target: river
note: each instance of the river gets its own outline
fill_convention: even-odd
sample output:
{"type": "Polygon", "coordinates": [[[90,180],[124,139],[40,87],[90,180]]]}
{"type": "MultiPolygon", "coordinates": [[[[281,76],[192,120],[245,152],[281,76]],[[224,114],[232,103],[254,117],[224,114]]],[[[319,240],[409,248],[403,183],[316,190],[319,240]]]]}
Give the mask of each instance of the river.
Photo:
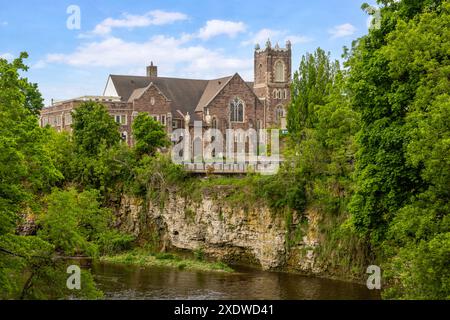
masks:
{"type": "Polygon", "coordinates": [[[167,268],[143,267],[102,263],[95,263],[92,268],[93,273],[99,288],[104,292],[106,299],[132,299],[136,300],[145,299],[185,299],[208,300],[220,299],[231,300],[255,300],[264,299],[271,300],[336,299],[350,299],[354,300],[365,299],[380,299],[378,292],[368,290],[365,286],[352,283],[286,273],[268,272],[246,267],[235,267],[236,273],[199,272],[195,271],[183,271],[167,268]]]}

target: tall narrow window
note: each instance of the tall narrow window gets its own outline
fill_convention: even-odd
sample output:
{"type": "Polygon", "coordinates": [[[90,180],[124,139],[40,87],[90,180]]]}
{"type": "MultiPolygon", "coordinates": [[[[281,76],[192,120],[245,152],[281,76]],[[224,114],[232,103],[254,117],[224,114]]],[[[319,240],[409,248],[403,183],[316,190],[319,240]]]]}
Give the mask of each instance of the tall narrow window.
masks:
{"type": "Polygon", "coordinates": [[[212,119],[212,125],[211,125],[213,129],[217,129],[217,119],[218,118],[214,117],[212,119]]]}
{"type": "Polygon", "coordinates": [[[166,124],[166,115],[161,115],[161,119],[160,117],[161,121],[161,124],[165,126],[166,124]]]}
{"type": "Polygon", "coordinates": [[[283,82],[285,81],[284,70],[284,63],[281,61],[277,61],[275,64],[274,70],[275,78],[275,82],[283,82]]]}
{"type": "Polygon", "coordinates": [[[276,109],[276,120],[279,121],[283,118],[285,117],[285,113],[284,108],[283,106],[278,106],[276,109]]]}
{"type": "Polygon", "coordinates": [[[260,82],[263,82],[263,65],[261,64],[259,64],[259,70],[258,68],[259,78],[260,82]]]}
{"type": "Polygon", "coordinates": [[[238,98],[236,98],[230,102],[230,121],[233,122],[244,122],[244,105],[243,101],[238,98]]]}

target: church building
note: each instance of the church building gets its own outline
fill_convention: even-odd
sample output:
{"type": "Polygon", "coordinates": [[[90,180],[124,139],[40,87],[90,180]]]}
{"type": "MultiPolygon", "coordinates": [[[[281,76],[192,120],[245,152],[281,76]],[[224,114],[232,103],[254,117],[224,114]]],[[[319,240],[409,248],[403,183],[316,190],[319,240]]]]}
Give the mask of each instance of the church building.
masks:
{"type": "Polygon", "coordinates": [[[277,44],[273,47],[269,39],[263,48],[256,44],[254,54],[254,82],[245,82],[238,73],[218,79],[205,80],[159,77],[157,66],[152,64],[146,68],[146,76],[110,75],[102,96],[88,96],[57,102],[42,110],[40,120],[41,126],[49,125],[59,130],[71,130],[72,118],[72,111],[83,102],[94,101],[101,103],[107,107],[112,117],[119,123],[122,137],[128,144],[133,145],[132,128],[133,119],[140,113],[145,111],[166,127],[168,135],[176,129],[185,127],[185,120],[189,120],[189,125],[193,126],[195,121],[202,121],[205,126],[223,131],[227,129],[245,129],[286,128],[286,108],[290,101],[290,86],[292,77],[291,44],[288,40],[284,49],[277,44]]]}

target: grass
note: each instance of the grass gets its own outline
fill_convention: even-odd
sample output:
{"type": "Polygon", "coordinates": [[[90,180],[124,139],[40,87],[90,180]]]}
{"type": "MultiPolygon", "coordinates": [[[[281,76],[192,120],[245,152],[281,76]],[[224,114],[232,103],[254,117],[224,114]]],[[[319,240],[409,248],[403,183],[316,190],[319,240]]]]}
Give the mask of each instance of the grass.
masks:
{"type": "Polygon", "coordinates": [[[235,271],[223,262],[210,262],[201,260],[185,259],[174,254],[168,253],[151,253],[140,250],[135,250],[130,252],[112,256],[105,256],[100,258],[101,261],[112,263],[125,264],[152,267],[161,267],[176,268],[180,270],[212,271],[217,272],[225,272],[229,273],[235,271]]]}

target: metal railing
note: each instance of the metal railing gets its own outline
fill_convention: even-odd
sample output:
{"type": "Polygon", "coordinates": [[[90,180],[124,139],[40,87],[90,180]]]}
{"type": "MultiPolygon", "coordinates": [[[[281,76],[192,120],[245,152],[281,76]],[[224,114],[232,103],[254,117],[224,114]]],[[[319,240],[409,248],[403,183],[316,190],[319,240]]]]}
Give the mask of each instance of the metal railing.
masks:
{"type": "Polygon", "coordinates": [[[189,172],[195,173],[214,174],[242,174],[254,172],[267,172],[271,171],[275,167],[279,166],[284,160],[266,160],[254,162],[236,163],[208,163],[204,162],[184,163],[183,165],[185,170],[189,172]]]}

